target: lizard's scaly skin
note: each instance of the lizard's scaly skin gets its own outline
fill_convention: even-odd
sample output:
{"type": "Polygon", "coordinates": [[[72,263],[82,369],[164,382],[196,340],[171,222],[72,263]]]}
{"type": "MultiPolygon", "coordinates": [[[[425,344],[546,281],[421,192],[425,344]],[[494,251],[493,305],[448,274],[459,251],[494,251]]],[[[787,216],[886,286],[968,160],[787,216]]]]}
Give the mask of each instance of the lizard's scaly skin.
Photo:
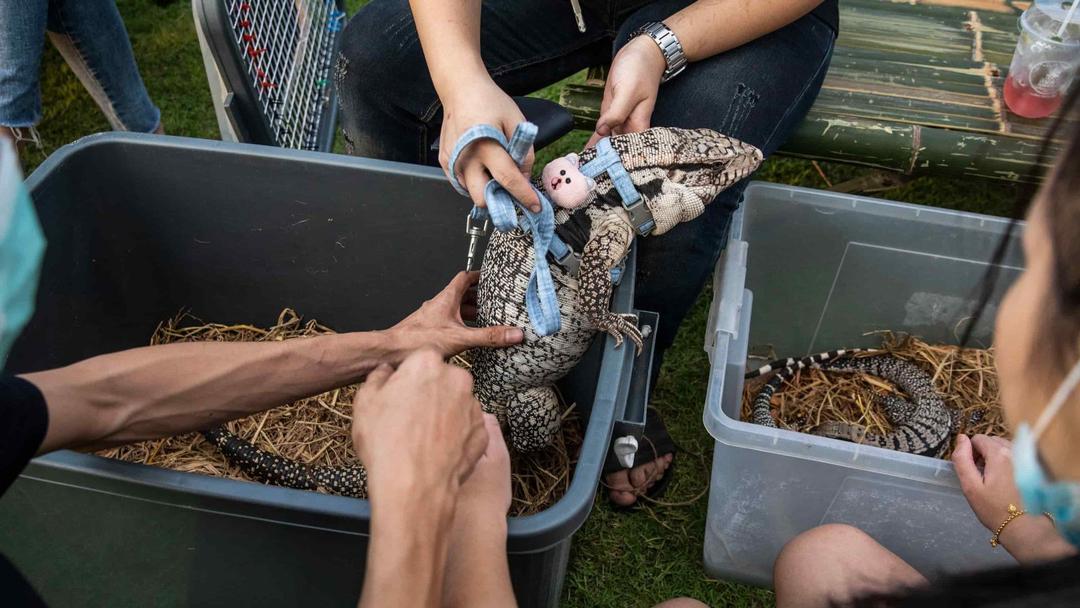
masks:
{"type": "Polygon", "coordinates": [[[877,401],[894,427],[893,431],[884,435],[871,432],[861,426],[839,422],[825,422],[812,432],[817,435],[872,445],[909,453],[938,457],[944,452],[957,426],[958,418],[933,387],[932,377],[914,364],[888,355],[864,357],[850,357],[863,350],[847,350],[820,354],[798,360],[789,359],[775,362],[747,375],[753,377],[776,371],[752,402],[751,419],[753,423],[776,428],[776,423],[771,414],[771,399],[786,379],[791,378],[799,368],[816,367],[832,372],[863,373],[889,380],[910,397],[910,400],[894,395],[881,396],[877,401]]]}
{"type": "MultiPolygon", "coordinates": [[[[520,230],[493,236],[485,253],[478,290],[478,325],[514,325],[525,329],[525,342],[505,350],[479,349],[473,368],[475,393],[486,411],[494,413],[508,425],[511,444],[519,450],[534,450],[549,446],[558,428],[559,406],[552,385],[576,365],[598,331],[612,335],[619,345],[626,338],[640,350],[643,341],[634,315],[613,313],[610,309],[613,288],[610,271],[623,263],[637,234],[607,174],[596,177],[597,186],[584,205],[570,213],[562,211],[556,215],[560,234],[573,247],[575,234],[583,242],[579,275],[575,280],[553,264],[552,272],[560,305],[562,328],[556,334],[542,338],[533,333],[523,301],[533,265],[532,236],[520,230]]],[[[662,234],[678,223],[692,220],[724,189],[750,174],[762,161],[761,153],[754,147],[707,129],[654,128],[642,132],[611,137],[611,142],[639,193],[649,206],[658,227],[651,236],[662,234]]],[[[589,147],[579,156],[583,164],[595,158],[595,149],[589,147]]]]}

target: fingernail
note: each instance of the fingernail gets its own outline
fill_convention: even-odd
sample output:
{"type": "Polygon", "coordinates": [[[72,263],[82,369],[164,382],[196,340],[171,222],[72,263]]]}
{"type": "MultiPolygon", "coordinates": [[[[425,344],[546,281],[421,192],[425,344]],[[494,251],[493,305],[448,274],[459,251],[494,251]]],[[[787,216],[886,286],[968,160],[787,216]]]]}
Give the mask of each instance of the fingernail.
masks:
{"type": "Polygon", "coordinates": [[[524,337],[523,331],[518,328],[513,328],[505,330],[504,335],[504,340],[509,343],[516,343],[522,341],[524,337]]]}

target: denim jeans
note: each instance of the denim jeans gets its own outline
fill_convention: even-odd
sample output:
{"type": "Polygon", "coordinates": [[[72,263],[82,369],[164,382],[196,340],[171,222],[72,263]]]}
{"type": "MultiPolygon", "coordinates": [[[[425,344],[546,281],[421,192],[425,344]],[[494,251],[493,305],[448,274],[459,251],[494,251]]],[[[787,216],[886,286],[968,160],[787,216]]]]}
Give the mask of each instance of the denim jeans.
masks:
{"type": "MultiPolygon", "coordinates": [[[[650,124],[689,128],[707,127],[754,144],[768,156],[784,142],[809,110],[824,79],[836,34],[830,25],[812,13],[781,29],[735,49],[689,65],[682,74],[661,86],[650,124]]],[[[428,72],[407,0],[373,0],[352,19],[343,34],[343,67],[338,80],[343,130],[353,154],[423,164],[437,164],[437,155],[428,148],[441,129],[441,106],[428,72]]],[[[511,95],[527,94],[591,66],[605,64],[642,24],[665,19],[692,2],[687,0],[621,2],[581,1],[588,31],[579,33],[568,1],[562,0],[505,0],[483,2],[481,18],[481,55],[495,82],[511,95]]],[[[672,344],[678,327],[705,284],[725,244],[732,213],[738,208],[746,180],[719,195],[698,219],[676,227],[661,237],[639,239],[636,306],[661,314],[656,343],[658,356],[672,344]]]]}
{"type": "Polygon", "coordinates": [[[114,129],[147,132],[155,131],[160,121],[160,112],[151,101],[139,73],[122,19],[113,0],[0,0],[0,125],[17,129],[33,128],[40,120],[42,111],[39,77],[46,32],[65,60],[99,106],[114,129]]]}

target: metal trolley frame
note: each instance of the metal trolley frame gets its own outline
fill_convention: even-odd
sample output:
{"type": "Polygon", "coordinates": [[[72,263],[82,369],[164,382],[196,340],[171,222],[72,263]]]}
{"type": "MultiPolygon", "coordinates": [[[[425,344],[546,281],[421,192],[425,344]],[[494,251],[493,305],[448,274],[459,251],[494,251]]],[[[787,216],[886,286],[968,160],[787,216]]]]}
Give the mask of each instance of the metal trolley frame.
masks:
{"type": "Polygon", "coordinates": [[[336,92],[332,80],[332,70],[346,17],[341,0],[194,0],[191,5],[222,140],[263,144],[305,150],[329,151],[333,142],[337,108],[336,92]]]}

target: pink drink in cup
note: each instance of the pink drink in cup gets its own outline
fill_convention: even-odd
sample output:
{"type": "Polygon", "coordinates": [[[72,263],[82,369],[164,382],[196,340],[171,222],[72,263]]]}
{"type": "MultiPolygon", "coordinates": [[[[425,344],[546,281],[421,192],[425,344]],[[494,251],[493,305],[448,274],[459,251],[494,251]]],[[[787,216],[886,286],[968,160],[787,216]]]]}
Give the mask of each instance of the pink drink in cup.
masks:
{"type": "Polygon", "coordinates": [[[1080,65],[1080,12],[1075,9],[1080,0],[1037,0],[1020,17],[1020,34],[1004,87],[1005,102],[1014,113],[1027,118],[1041,118],[1053,114],[1060,105],[1080,65]]]}

